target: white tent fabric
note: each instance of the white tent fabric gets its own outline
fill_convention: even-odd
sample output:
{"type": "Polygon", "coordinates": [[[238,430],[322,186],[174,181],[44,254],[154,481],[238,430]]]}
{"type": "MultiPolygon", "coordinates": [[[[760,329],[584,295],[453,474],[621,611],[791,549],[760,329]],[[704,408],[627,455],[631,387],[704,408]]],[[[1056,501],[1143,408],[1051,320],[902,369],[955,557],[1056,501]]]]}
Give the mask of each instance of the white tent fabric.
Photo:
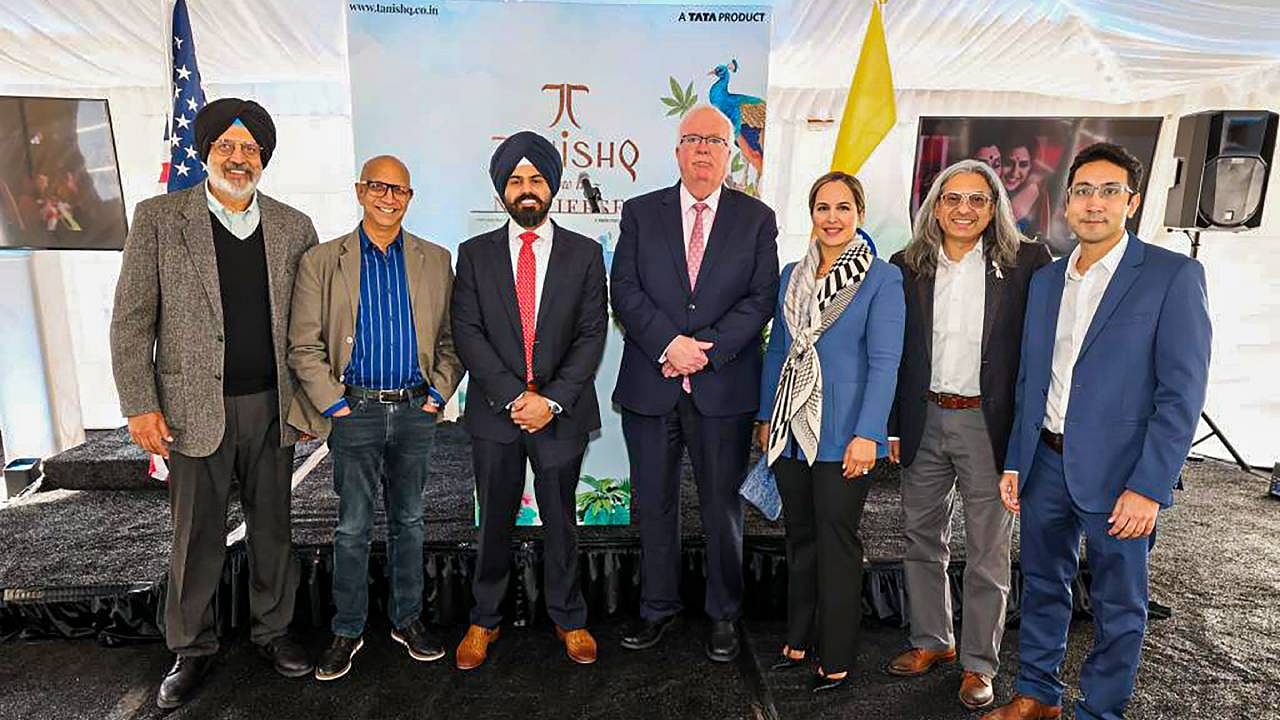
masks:
{"type": "MultiPolygon", "coordinates": [[[[921,115],[1141,115],[1166,117],[1143,222],[1143,236],[1185,251],[1185,240],[1166,237],[1159,227],[1177,116],[1206,108],[1280,108],[1280,16],[1274,0],[965,0],[887,0],[884,14],[897,98],[898,124],[860,173],[870,192],[870,227],[904,223],[917,123],[921,115]]],[[[357,211],[349,189],[354,174],[343,5],[341,0],[188,0],[204,87],[208,96],[254,96],[273,112],[282,140],[262,187],[312,215],[322,236],[334,236],[353,225],[357,211]]],[[[128,208],[156,192],[168,102],[168,0],[0,0],[0,93],[109,98],[128,208]]],[[[702,4],[771,5],[774,9],[764,196],[780,213],[783,259],[795,258],[808,234],[805,196],[810,180],[828,165],[836,133],[828,121],[840,115],[872,0],[729,0],[702,4]]],[[[1280,385],[1270,367],[1280,355],[1280,281],[1265,269],[1280,265],[1280,192],[1274,192],[1261,230],[1239,235],[1206,234],[1204,255],[1217,330],[1210,409],[1251,461],[1268,464],[1278,456],[1273,442],[1280,429],[1280,385]]],[[[61,362],[74,364],[85,424],[104,427],[119,422],[111,380],[105,332],[119,257],[110,253],[60,253],[71,342],[61,362]]],[[[1280,189],[1280,173],[1273,172],[1271,188],[1280,189]]]]}

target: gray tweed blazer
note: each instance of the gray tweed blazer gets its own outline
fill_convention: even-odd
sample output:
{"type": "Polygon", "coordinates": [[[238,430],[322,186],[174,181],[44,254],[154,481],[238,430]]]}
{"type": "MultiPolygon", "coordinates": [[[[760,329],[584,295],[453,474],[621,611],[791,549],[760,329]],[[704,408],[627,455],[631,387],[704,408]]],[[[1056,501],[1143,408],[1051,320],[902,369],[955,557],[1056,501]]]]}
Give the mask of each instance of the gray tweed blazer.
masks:
{"type": "MultiPolygon", "coordinates": [[[[112,363],[122,414],[129,417],[160,410],[173,433],[172,450],[191,457],[206,457],[218,449],[224,433],[223,371],[224,363],[224,329],[219,281],[205,183],[189,189],[152,198],[138,203],[125,245],[122,266],[116,289],[110,336],[112,363]]],[[[295,443],[299,434],[285,422],[296,384],[287,366],[287,335],[295,273],[302,254],[318,242],[312,221],[299,211],[259,192],[258,197],[266,256],[279,396],[281,447],[295,443]]]]}

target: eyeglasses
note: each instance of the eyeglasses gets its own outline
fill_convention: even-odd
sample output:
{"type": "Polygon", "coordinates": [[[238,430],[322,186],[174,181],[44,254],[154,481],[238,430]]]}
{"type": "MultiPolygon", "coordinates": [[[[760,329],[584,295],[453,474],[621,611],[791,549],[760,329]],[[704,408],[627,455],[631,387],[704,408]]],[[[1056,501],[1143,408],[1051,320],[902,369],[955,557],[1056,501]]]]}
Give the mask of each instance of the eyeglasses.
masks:
{"type": "Polygon", "coordinates": [[[397,200],[406,200],[412,197],[414,191],[411,187],[379,181],[360,181],[356,184],[364,187],[366,192],[375,197],[384,197],[387,193],[389,189],[397,200]]]}
{"type": "Polygon", "coordinates": [[[963,202],[973,209],[979,211],[983,211],[993,202],[990,195],[981,191],[967,192],[950,191],[942,194],[940,200],[944,208],[951,209],[957,209],[963,202]]]}
{"type": "Polygon", "coordinates": [[[242,155],[247,158],[255,158],[260,155],[262,148],[256,143],[247,141],[243,142],[237,142],[230,140],[218,140],[212,144],[212,149],[221,156],[231,157],[238,146],[241,151],[242,155]]]}
{"type": "Polygon", "coordinates": [[[728,143],[727,140],[718,136],[707,136],[695,134],[688,134],[680,137],[680,144],[692,146],[701,144],[705,144],[715,148],[727,147],[728,143]]]}
{"type": "Polygon", "coordinates": [[[1071,200],[1086,200],[1096,195],[1105,201],[1111,201],[1127,195],[1131,195],[1136,192],[1123,183],[1108,183],[1098,186],[1086,183],[1079,183],[1068,188],[1068,195],[1071,200]]]}

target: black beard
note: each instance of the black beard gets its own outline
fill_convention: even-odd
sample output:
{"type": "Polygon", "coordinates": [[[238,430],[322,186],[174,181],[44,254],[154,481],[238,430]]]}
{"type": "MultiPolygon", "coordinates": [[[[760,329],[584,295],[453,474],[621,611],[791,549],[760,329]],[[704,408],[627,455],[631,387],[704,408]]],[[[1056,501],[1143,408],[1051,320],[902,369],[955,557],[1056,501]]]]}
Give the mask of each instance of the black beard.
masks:
{"type": "Polygon", "coordinates": [[[504,204],[509,214],[522,228],[535,228],[542,224],[549,212],[549,203],[544,203],[540,197],[531,193],[526,193],[519,196],[512,201],[504,204]],[[530,208],[524,208],[519,205],[526,199],[536,200],[537,206],[530,208]]]}

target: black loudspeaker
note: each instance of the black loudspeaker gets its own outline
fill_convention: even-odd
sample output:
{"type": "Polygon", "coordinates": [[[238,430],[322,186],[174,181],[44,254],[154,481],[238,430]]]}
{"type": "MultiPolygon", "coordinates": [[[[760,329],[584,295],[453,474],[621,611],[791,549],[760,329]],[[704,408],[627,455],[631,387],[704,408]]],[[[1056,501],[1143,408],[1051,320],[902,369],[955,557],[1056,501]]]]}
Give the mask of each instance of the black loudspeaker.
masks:
{"type": "Polygon", "coordinates": [[[1238,230],[1258,227],[1261,222],[1269,176],[1274,157],[1279,116],[1274,112],[1255,110],[1219,110],[1186,115],[1180,118],[1175,147],[1176,168],[1174,182],[1168,193],[1164,223],[1168,228],[1238,230]]]}

